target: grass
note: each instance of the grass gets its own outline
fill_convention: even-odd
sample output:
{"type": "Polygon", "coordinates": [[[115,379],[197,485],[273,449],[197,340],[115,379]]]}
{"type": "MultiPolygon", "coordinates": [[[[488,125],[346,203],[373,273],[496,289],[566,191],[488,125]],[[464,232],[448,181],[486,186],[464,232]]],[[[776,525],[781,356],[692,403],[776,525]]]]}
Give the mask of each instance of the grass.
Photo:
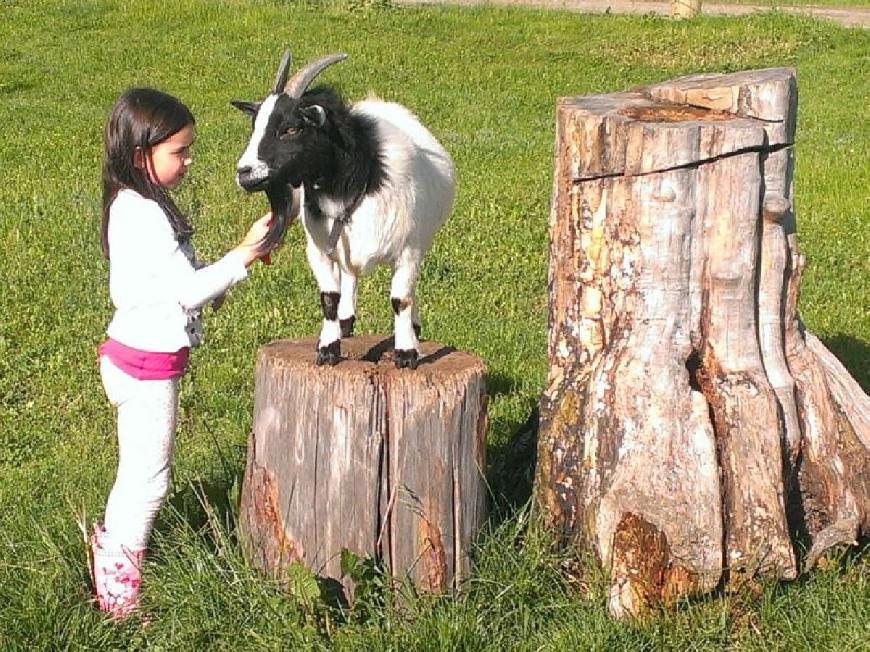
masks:
{"type": "MultiPolygon", "coordinates": [[[[179,196],[196,223],[199,254],[215,258],[244,233],[245,225],[265,208],[264,198],[244,196],[232,183],[232,168],[246,138],[247,121],[228,106],[228,100],[260,98],[268,86],[283,45],[290,42],[299,61],[341,49],[352,58],[323,75],[354,98],[373,90],[413,107],[454,155],[461,179],[457,207],[426,261],[419,289],[427,337],[482,355],[490,370],[490,459],[496,468],[507,443],[535,406],[545,378],[547,235],[555,97],[618,90],[690,73],[783,65],[797,66],[800,88],[796,191],[800,245],[810,261],[802,284],[801,311],[805,320],[867,389],[869,385],[868,204],[867,34],[785,14],[674,23],[662,18],[579,15],[518,9],[386,8],[377,3],[322,7],[281,2],[28,2],[0,2],[0,158],[4,171],[0,190],[0,478],[0,648],[9,650],[62,648],[432,650],[762,650],[869,649],[870,567],[867,554],[833,560],[827,569],[799,582],[691,603],[635,626],[612,623],[602,611],[606,582],[592,565],[572,575],[524,510],[500,512],[481,539],[474,575],[460,598],[410,597],[401,611],[381,606],[385,589],[372,579],[372,599],[349,614],[334,610],[301,579],[290,598],[256,575],[239,554],[233,526],[232,485],[244,462],[244,443],[250,424],[254,351],[271,339],[312,335],[319,326],[317,291],[304,262],[300,230],[292,230],[270,269],[259,266],[219,313],[207,316],[207,339],[183,384],[173,492],[160,517],[146,574],[145,602],[153,617],[150,627],[109,624],[89,606],[83,542],[75,521],[99,516],[114,474],[113,420],[99,383],[94,354],[110,314],[106,268],[98,251],[100,141],[103,122],[114,97],[132,84],[149,84],[177,94],[190,104],[199,121],[194,172],[179,196]]],[[[389,275],[383,270],[361,285],[359,326],[365,333],[390,331],[389,275]]],[[[506,488],[494,471],[489,479],[497,494],[506,488]]]]}

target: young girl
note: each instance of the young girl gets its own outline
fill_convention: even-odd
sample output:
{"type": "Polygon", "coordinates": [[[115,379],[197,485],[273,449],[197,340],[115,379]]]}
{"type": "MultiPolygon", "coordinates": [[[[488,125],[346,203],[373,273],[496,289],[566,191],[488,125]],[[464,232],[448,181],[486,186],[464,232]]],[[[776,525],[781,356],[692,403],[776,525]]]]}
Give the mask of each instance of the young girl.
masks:
{"type": "Polygon", "coordinates": [[[174,441],[179,379],[185,371],[190,348],[202,342],[201,308],[211,300],[218,306],[227,290],[247,277],[247,266],[269,253],[261,244],[269,223],[269,214],[254,223],[242,242],[211,266],[197,264],[190,241],[193,229],[167,192],[179,186],[191,162],[191,148],[194,138],[194,118],[186,106],[170,95],[152,89],[136,88],[125,93],[115,102],[106,128],[103,164],[102,248],[110,263],[110,296],[116,309],[99,352],[100,372],[109,401],[116,407],[119,455],[117,476],[107,502],[103,526],[96,525],[91,540],[92,577],[99,607],[119,618],[137,607],[141,564],[155,516],[168,489],[170,462],[174,441]]]}

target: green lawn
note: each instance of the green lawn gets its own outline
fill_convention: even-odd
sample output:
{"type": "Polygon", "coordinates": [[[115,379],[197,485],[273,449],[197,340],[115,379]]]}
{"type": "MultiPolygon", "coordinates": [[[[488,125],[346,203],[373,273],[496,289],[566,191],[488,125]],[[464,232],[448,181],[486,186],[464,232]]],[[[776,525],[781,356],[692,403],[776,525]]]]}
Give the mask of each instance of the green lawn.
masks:
{"type": "MultiPolygon", "coordinates": [[[[482,355],[491,373],[489,460],[497,468],[507,443],[536,405],[545,377],[547,228],[551,181],[554,104],[558,96],[612,91],[695,72],[796,65],[800,89],[796,191],[800,245],[809,259],[800,295],[802,316],[867,389],[870,384],[868,197],[870,174],[867,67],[870,34],[798,17],[774,15],[674,23],[664,18],[601,16],[522,10],[435,8],[373,9],[365,2],[327,8],[281,2],[181,0],[146,3],[0,1],[0,271],[0,591],[0,649],[52,649],[631,650],[870,650],[870,561],[867,554],[834,560],[827,569],[797,583],[700,601],[631,627],[610,622],[603,613],[604,578],[590,565],[579,586],[561,572],[563,561],[525,511],[500,511],[481,540],[475,573],[460,598],[408,598],[400,610],[381,606],[386,597],[373,580],[372,595],[350,613],[340,612],[309,592],[302,577],[290,599],[259,578],[241,559],[232,524],[233,483],[244,462],[244,446],[250,426],[253,360],[257,346],[276,338],[314,335],[320,325],[317,289],[304,261],[301,232],[294,227],[270,268],[259,266],[219,313],[207,316],[207,345],[196,353],[182,391],[179,436],[171,498],[159,521],[146,577],[145,604],[153,619],[147,628],[108,624],[88,603],[84,545],[76,521],[98,517],[114,475],[113,420],[99,383],[94,354],[110,314],[106,270],[98,246],[101,130],[113,98],[131,84],[151,84],[187,100],[199,120],[194,170],[179,198],[197,224],[197,250],[207,258],[220,255],[266,207],[263,196],[245,196],[233,183],[233,165],[246,141],[249,122],[228,105],[230,99],[259,99],[268,88],[283,46],[291,44],[298,61],[341,49],[352,57],[323,75],[353,98],[371,91],[411,106],[453,153],[461,186],[455,210],[427,258],[419,287],[425,336],[482,355]]],[[[389,275],[383,270],[361,285],[358,329],[381,333],[390,331],[389,275]]],[[[505,479],[493,471],[488,479],[497,495],[505,489],[505,479]]]]}

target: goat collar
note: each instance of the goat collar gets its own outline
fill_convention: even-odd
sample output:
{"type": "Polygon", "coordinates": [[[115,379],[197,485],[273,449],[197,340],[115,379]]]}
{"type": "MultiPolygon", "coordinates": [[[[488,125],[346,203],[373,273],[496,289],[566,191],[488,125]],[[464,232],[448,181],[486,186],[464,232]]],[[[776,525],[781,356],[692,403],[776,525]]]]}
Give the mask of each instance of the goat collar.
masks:
{"type": "MultiPolygon", "coordinates": [[[[329,235],[324,253],[328,256],[334,252],[344,226],[350,221],[353,214],[358,209],[364,198],[368,189],[365,186],[334,220],[329,235]]],[[[306,192],[306,211],[313,216],[323,216],[319,206],[314,192],[306,192]]],[[[310,190],[315,191],[317,188],[317,184],[313,184],[310,190]]]]}

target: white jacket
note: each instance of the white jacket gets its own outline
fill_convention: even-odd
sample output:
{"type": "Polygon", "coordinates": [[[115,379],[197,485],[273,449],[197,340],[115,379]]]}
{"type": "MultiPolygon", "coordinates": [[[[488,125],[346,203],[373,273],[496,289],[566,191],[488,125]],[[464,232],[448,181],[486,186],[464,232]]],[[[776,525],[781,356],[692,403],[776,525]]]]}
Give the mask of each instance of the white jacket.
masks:
{"type": "Polygon", "coordinates": [[[202,338],[200,308],[248,276],[242,255],[231,251],[213,265],[197,266],[191,245],[180,245],[164,212],[156,202],[144,198],[133,190],[121,190],[111,204],[108,232],[110,260],[110,295],[115,308],[115,313],[107,329],[108,336],[130,347],[146,351],[173,352],[185,347],[198,345],[202,338]]]}

